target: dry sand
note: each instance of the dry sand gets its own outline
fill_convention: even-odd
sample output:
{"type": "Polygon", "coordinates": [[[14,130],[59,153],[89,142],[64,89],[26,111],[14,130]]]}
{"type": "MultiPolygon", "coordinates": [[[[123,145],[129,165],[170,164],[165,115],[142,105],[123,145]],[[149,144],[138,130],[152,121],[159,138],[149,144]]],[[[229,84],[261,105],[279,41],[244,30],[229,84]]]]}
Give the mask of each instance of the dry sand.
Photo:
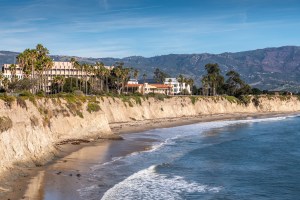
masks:
{"type": "MultiPolygon", "coordinates": [[[[0,192],[6,195],[0,198],[13,200],[22,199],[38,200],[42,199],[71,200],[75,200],[79,199],[77,190],[80,186],[85,184],[86,178],[90,171],[92,166],[109,161],[114,157],[123,156],[136,151],[142,151],[149,148],[149,144],[145,141],[135,145],[129,144],[124,141],[101,140],[89,143],[82,143],[78,145],[67,144],[59,146],[60,150],[60,155],[58,155],[57,159],[45,166],[32,168],[21,168],[17,177],[16,175],[13,191],[5,191],[5,188],[0,188],[0,192]]],[[[274,116],[280,116],[293,114],[297,113],[259,113],[253,114],[238,113],[234,114],[226,114],[204,115],[196,117],[191,117],[173,118],[153,120],[135,121],[120,123],[116,123],[110,124],[112,131],[117,134],[131,133],[140,132],[156,128],[164,128],[203,122],[212,121],[241,119],[252,118],[262,118],[274,116]]]]}

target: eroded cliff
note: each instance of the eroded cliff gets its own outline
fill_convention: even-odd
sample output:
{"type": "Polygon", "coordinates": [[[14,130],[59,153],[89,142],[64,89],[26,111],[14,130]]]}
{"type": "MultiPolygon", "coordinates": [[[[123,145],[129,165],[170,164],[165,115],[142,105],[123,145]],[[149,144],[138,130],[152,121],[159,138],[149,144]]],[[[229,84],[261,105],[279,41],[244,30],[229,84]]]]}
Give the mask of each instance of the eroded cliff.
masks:
{"type": "Polygon", "coordinates": [[[232,98],[224,97],[178,97],[164,98],[126,97],[118,98],[114,97],[68,98],[40,98],[35,100],[29,99],[19,99],[9,102],[0,100],[0,124],[1,128],[0,137],[0,175],[5,173],[9,169],[19,164],[34,165],[41,165],[50,160],[57,151],[56,144],[66,140],[114,137],[109,125],[111,123],[151,119],[168,118],[191,116],[198,116],[210,114],[233,113],[282,112],[287,112],[300,111],[300,100],[296,97],[267,97],[254,98],[250,100],[248,105],[243,104],[232,98]]]}

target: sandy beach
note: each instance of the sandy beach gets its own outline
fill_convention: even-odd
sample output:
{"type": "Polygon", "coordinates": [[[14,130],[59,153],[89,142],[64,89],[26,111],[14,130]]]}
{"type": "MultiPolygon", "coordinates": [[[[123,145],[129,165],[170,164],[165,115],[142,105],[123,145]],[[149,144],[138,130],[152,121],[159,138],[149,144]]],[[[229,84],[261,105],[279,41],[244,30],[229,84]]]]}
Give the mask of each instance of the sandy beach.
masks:
{"type": "MultiPolygon", "coordinates": [[[[29,168],[25,168],[20,169],[20,174],[14,178],[14,186],[13,190],[9,191],[2,190],[2,195],[1,199],[8,199],[12,200],[19,199],[28,199],[32,200],[49,199],[70,199],[75,200],[79,199],[78,189],[88,181],[87,176],[90,172],[92,166],[111,161],[113,158],[127,155],[133,152],[142,151],[150,148],[154,141],[149,141],[145,139],[134,142],[123,140],[101,140],[87,143],[73,144],[66,144],[58,146],[60,152],[56,159],[44,166],[29,168]]],[[[238,113],[234,114],[226,114],[204,115],[196,117],[191,117],[173,118],[153,120],[135,121],[109,124],[113,132],[120,135],[130,133],[136,133],[157,128],[164,128],[211,121],[229,120],[253,118],[264,118],[274,116],[279,116],[295,114],[298,113],[274,113],[242,114],[238,113]]]]}

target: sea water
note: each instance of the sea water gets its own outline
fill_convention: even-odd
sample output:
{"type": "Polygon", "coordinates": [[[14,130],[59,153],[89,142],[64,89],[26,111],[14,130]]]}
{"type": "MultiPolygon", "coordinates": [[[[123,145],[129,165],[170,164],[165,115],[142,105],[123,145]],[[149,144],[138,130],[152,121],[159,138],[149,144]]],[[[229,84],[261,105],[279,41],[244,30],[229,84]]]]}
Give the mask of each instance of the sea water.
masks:
{"type": "Polygon", "coordinates": [[[300,199],[300,116],[290,116],[288,117],[277,117],[262,119],[253,119],[229,121],[208,122],[170,128],[157,129],[140,133],[124,135],[126,140],[133,140],[151,139],[155,141],[151,150],[135,153],[122,157],[114,158],[112,161],[94,166],[89,178],[90,184],[82,187],[79,191],[83,199],[101,199],[105,200],[142,199],[148,200],[159,199],[215,199],[231,200],[250,199],[260,200],[269,199],[300,199]]]}

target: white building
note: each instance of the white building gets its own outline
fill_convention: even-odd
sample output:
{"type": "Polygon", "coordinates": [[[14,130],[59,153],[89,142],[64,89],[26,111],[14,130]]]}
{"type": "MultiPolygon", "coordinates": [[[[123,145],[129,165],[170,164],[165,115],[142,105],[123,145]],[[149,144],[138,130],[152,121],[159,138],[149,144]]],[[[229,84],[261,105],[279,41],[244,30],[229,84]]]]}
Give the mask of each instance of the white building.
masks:
{"type": "Polygon", "coordinates": [[[164,84],[166,85],[170,85],[172,86],[172,90],[171,93],[174,94],[179,94],[184,90],[188,90],[186,91],[190,94],[191,93],[190,89],[190,85],[189,85],[185,83],[178,83],[180,82],[176,79],[178,78],[165,78],[165,80],[164,84]]]}
{"type": "MultiPolygon", "coordinates": [[[[9,81],[13,80],[12,79],[13,74],[12,73],[10,69],[10,65],[12,64],[4,64],[2,67],[2,71],[4,78],[8,78],[9,81]]],[[[15,77],[19,79],[23,79],[23,72],[21,68],[20,69],[19,65],[16,65],[15,77]]]]}
{"type": "Polygon", "coordinates": [[[136,79],[128,79],[130,80],[126,83],[129,84],[138,84],[138,80],[136,79]]]}
{"type": "MultiPolygon", "coordinates": [[[[94,75],[92,73],[88,74],[83,70],[81,69],[75,68],[71,62],[58,62],[54,61],[53,64],[52,68],[44,71],[44,76],[47,77],[48,81],[48,88],[49,88],[55,76],[61,76],[66,78],[71,77],[75,77],[80,79],[86,77],[88,78],[94,75]]],[[[12,64],[4,64],[2,67],[2,72],[4,77],[7,77],[11,82],[12,78],[12,71],[10,69],[10,65],[12,64]]],[[[24,74],[22,69],[17,63],[16,66],[15,77],[18,79],[22,79],[24,78],[24,74]]],[[[103,66],[106,68],[111,70],[115,67],[113,66],[103,66]]],[[[0,83],[1,86],[3,84],[1,83],[0,83]]],[[[95,68],[97,67],[96,65],[95,68]]]]}

